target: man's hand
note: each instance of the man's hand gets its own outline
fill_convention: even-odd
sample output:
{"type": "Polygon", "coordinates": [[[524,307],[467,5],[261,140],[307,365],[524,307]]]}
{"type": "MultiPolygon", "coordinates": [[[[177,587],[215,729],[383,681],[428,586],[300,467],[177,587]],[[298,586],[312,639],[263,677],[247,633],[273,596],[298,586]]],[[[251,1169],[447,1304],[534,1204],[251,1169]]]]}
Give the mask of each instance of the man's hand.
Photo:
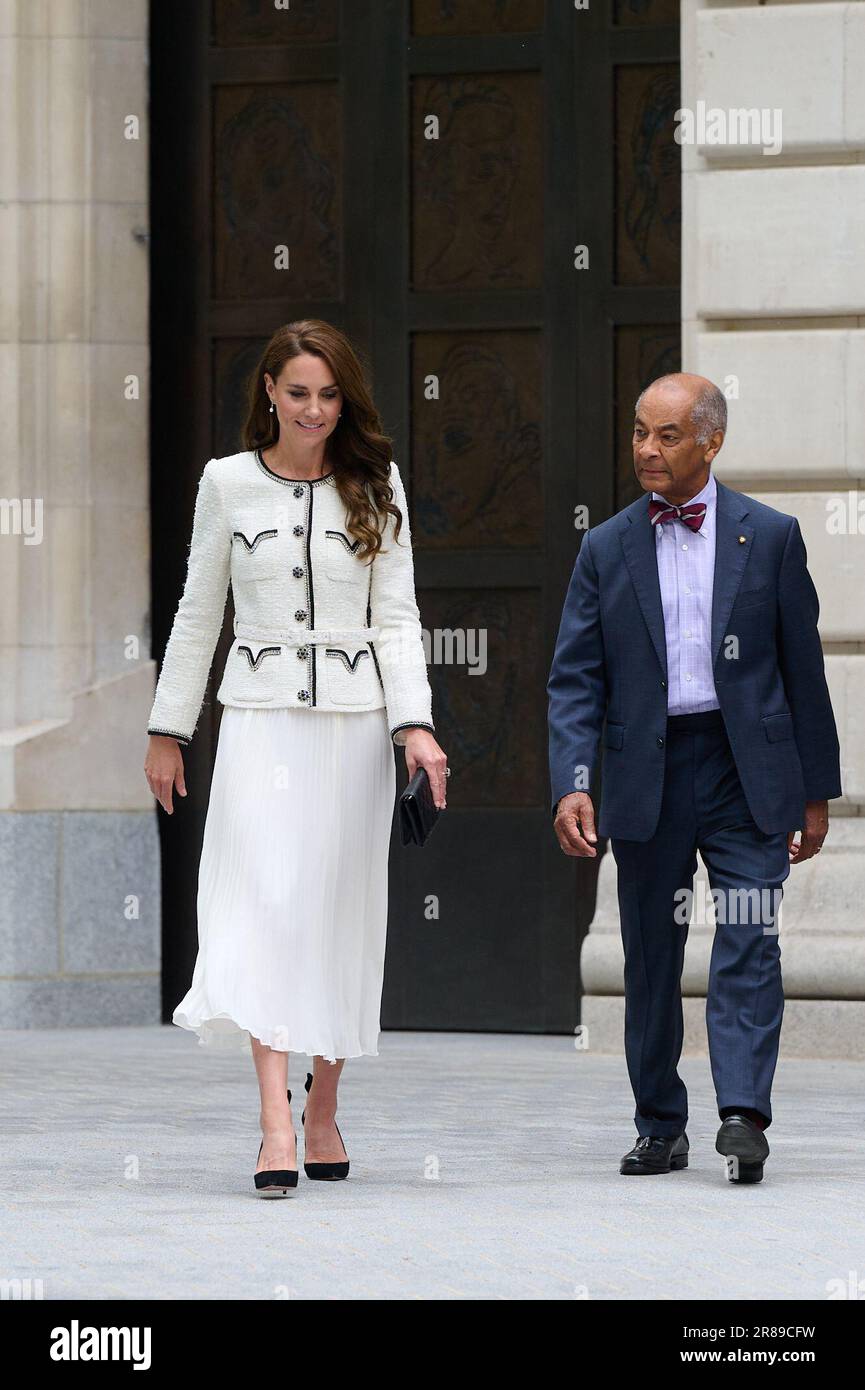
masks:
{"type": "Polygon", "coordinates": [[[795,830],[788,833],[788,850],[791,863],[796,864],[803,862],[819,852],[828,831],[828,801],[807,801],[805,811],[805,823],[802,829],[799,844],[794,843],[795,830]]]}
{"type": "Polygon", "coordinates": [[[576,792],[564,796],[558,803],[554,826],[560,847],[566,855],[578,857],[597,857],[595,823],[595,815],[591,797],[586,792],[576,792]]]}

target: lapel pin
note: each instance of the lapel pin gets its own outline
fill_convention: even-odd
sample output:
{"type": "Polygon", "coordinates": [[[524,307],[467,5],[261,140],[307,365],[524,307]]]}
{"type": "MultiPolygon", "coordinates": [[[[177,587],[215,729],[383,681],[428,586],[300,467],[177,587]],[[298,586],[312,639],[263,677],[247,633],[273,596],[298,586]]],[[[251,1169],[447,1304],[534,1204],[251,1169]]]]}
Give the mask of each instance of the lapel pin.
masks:
{"type": "Polygon", "coordinates": [[[740,544],[744,544],[746,541],[746,537],[742,535],[738,536],[738,540],[740,544]]]}

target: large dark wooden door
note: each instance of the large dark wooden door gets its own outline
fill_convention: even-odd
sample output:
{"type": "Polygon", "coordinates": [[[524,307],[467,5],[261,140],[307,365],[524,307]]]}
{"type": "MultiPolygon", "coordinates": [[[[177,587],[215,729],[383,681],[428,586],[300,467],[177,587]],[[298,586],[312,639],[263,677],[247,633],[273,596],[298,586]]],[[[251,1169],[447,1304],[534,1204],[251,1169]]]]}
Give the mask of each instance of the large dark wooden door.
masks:
{"type": "MultiPolygon", "coordinates": [[[[630,498],[629,471],[616,405],[678,360],[678,151],[672,140],[678,41],[674,0],[621,0],[580,11],[565,0],[294,0],[286,11],[268,0],[152,1],[152,108],[154,651],[161,655],[181,588],[197,480],[207,458],[237,450],[242,382],[274,328],[296,317],[323,317],[346,331],[361,351],[409,493],[421,615],[428,642],[437,734],[452,766],[446,815],[423,852],[392,845],[388,955],[382,1017],[384,1027],[571,1031],[579,1020],[579,946],[592,915],[596,866],[565,860],[552,837],[546,752],[546,681],[565,591],[580,541],[579,507],[594,525],[630,498]]],[[[194,958],[197,865],[220,708],[213,697],[230,637],[231,605],[198,735],[188,753],[190,800],[163,830],[165,1016],[187,986],[194,958]]]]}

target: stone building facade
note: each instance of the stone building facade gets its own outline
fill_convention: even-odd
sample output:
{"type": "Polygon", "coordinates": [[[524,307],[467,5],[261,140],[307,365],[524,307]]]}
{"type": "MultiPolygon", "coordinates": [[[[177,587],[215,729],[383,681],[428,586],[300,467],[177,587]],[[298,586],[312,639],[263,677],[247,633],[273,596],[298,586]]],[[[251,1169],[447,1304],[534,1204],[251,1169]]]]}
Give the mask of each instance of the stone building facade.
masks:
{"type": "Polygon", "coordinates": [[[149,629],[150,592],[148,390],[148,126],[147,0],[1,0],[0,177],[0,392],[7,441],[0,464],[3,528],[0,538],[0,1025],[10,1028],[155,1022],[160,1018],[160,950],[159,851],[154,803],[143,775],[144,737],[154,678],[149,629]]]}
{"type": "MultiPolygon", "coordinates": [[[[150,514],[148,408],[148,4],[142,0],[0,0],[0,185],[0,393],[8,440],[0,464],[0,624],[0,1027],[157,1023],[160,1017],[160,875],[156,812],[142,770],[155,669],[150,650],[150,514]]],[[[821,631],[842,746],[845,799],[835,804],[825,853],[790,874],[784,906],[781,950],[788,999],[783,1049],[805,1055],[865,1056],[865,732],[865,516],[858,515],[865,435],[865,11],[862,3],[718,5],[682,0],[682,108],[781,110],[782,150],[703,143],[683,146],[683,364],[730,389],[732,421],[717,476],[800,518],[822,606],[821,631]],[[828,523],[845,504],[847,530],[828,523]]],[[[597,916],[583,950],[584,1019],[592,1048],[621,1050],[622,968],[612,857],[601,865],[597,916]]],[[[698,926],[690,934],[685,973],[687,1048],[704,1046],[703,998],[712,931],[698,926]]]]}
{"type": "MultiPolygon", "coordinates": [[[[704,143],[683,144],[683,367],[709,377],[730,395],[728,434],[715,471],[723,482],[799,519],[821,605],[820,630],[841,745],[843,798],[830,803],[830,832],[821,855],[792,870],[785,886],[780,935],[786,1002],[781,1053],[816,1056],[865,1057],[865,541],[865,88],[860,77],[865,55],[865,4],[849,3],[716,5],[682,0],[682,107],[702,116],[704,143]],[[711,143],[710,112],[755,111],[782,114],[780,152],[763,154],[763,144],[711,143]]],[[[623,1020],[622,955],[615,901],[615,867],[609,854],[601,867],[597,915],[582,951],[583,1016],[591,1048],[618,1049],[623,1020]]],[[[687,1051],[705,1049],[705,992],[713,929],[704,922],[690,929],[683,980],[687,1051]]]]}

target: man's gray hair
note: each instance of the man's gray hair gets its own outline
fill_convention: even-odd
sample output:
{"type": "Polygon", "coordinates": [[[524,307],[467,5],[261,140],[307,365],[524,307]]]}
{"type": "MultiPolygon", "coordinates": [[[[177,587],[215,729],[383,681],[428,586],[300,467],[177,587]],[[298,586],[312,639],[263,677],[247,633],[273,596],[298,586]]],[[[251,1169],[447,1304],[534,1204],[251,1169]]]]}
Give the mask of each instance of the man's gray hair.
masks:
{"type": "MultiPolygon", "coordinates": [[[[702,445],[707,444],[713,433],[718,430],[726,433],[728,415],[726,398],[719,388],[710,383],[703,387],[694,402],[691,413],[691,422],[695,429],[695,441],[702,445]]],[[[650,387],[675,378],[678,374],[672,373],[657,379],[650,387]]],[[[636,403],[635,414],[639,413],[643,399],[649,387],[640,394],[636,403]]]]}
{"type": "Polygon", "coordinates": [[[691,419],[695,429],[695,440],[702,445],[707,444],[714,432],[719,430],[726,433],[728,415],[726,398],[719,388],[713,384],[708,384],[698,395],[691,412],[691,419]]]}

